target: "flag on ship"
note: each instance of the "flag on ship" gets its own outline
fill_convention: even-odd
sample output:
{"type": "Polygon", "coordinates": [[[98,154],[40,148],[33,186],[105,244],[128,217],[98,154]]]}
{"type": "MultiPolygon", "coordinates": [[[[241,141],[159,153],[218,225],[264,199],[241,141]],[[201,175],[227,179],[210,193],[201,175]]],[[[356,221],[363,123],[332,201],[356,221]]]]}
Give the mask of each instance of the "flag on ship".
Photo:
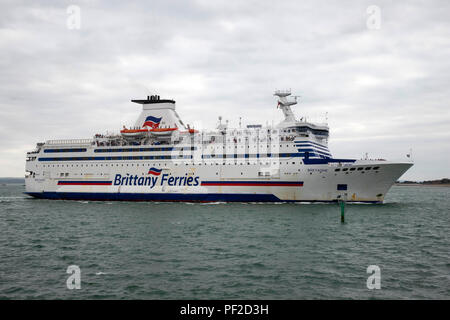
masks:
{"type": "Polygon", "coordinates": [[[151,116],[148,116],[145,120],[143,127],[147,127],[146,126],[153,128],[158,128],[162,117],[159,118],[151,116]]]}

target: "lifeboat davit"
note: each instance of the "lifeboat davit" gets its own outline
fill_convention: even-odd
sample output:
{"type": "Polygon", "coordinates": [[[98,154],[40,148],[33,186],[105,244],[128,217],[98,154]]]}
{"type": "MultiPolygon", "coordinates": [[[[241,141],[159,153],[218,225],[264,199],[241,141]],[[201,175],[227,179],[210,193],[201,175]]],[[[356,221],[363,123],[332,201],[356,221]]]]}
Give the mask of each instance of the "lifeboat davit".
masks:
{"type": "Polygon", "coordinates": [[[178,128],[174,127],[176,128],[153,128],[148,131],[153,135],[158,136],[166,136],[170,135],[176,130],[178,130],[178,128]]]}

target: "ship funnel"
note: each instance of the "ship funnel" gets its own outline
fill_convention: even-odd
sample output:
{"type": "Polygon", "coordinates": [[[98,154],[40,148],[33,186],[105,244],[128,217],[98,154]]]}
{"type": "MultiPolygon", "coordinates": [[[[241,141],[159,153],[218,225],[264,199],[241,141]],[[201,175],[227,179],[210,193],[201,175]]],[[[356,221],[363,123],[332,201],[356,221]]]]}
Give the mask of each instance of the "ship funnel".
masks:
{"type": "Polygon", "coordinates": [[[135,103],[142,104],[142,111],[137,120],[135,124],[136,128],[152,127],[153,128],[170,128],[187,129],[175,110],[175,101],[168,99],[160,99],[160,95],[154,95],[146,97],[148,98],[144,100],[130,100],[135,103]]]}

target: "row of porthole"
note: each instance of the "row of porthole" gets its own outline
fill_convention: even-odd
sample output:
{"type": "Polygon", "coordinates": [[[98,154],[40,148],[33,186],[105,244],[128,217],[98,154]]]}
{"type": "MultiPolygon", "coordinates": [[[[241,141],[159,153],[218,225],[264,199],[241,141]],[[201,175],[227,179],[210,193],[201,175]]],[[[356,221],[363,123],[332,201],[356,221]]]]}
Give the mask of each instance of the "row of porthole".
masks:
{"type": "MultiPolygon", "coordinates": [[[[220,163],[216,162],[214,163],[204,162],[205,165],[220,165],[218,164],[227,165],[225,164],[232,165],[245,165],[243,164],[252,165],[270,165],[270,163],[268,162],[251,163],[249,162],[244,163],[228,162],[220,163]]],[[[77,165],[47,165],[48,168],[53,167],[94,167],[94,164],[89,165],[85,165],[81,164],[82,165],[75,164],[77,165]]],[[[201,163],[184,163],[187,165],[197,165],[201,166],[203,164],[201,163]]],[[[160,165],[162,164],[158,163],[156,164],[150,164],[152,165],[162,166],[160,165]]],[[[142,166],[146,166],[151,165],[149,164],[142,164],[142,166]]],[[[301,163],[292,162],[293,165],[297,164],[301,163]]],[[[104,166],[108,168],[109,164],[105,164],[104,166]]],[[[179,163],[173,163],[176,167],[179,163]]],[[[95,164],[95,168],[99,166],[98,164],[95,164]]],[[[115,167],[114,164],[111,164],[111,167],[115,167]]],[[[104,164],[99,164],[102,168],[104,164]]],[[[119,168],[119,164],[117,164],[115,166],[119,168]]],[[[120,164],[122,167],[126,165],[124,164],[120,164]]],[[[136,164],[137,168],[141,164],[136,164]]],[[[164,163],[164,166],[167,166],[167,163],[164,163]]],[[[282,162],[278,163],[280,164],[280,165],[284,163],[282,162]]],[[[289,162],[285,162],[285,164],[289,164],[289,162]]],[[[276,162],[271,163],[273,164],[277,164],[276,162]]],[[[125,166],[130,166],[130,164],[126,164],[127,165],[125,166]]],[[[132,167],[135,164],[131,164],[132,167]]],[[[46,167],[46,165],[43,165],[43,167],[46,167]]],[[[36,166],[39,167],[39,165],[36,166]]]]}
{"type": "MultiPolygon", "coordinates": [[[[68,177],[69,175],[69,173],[60,173],[60,177],[68,177]]],[[[107,173],[100,173],[100,175],[107,175],[107,173]]],[[[144,173],[140,174],[143,176],[146,174],[144,173]]],[[[240,172],[241,175],[243,175],[243,172],[240,172]]],[[[76,173],[74,173],[74,175],[79,175],[76,173]]],[[[218,175],[218,172],[216,172],[216,175],[218,175]]],[[[184,174],[187,175],[188,175],[188,173],[184,174]]],[[[291,173],[286,173],[289,174],[291,173]]],[[[169,175],[171,175],[170,173],[169,175]]],[[[81,176],[81,173],[80,174],[81,176]]]]}
{"type": "MultiPolygon", "coordinates": [[[[289,144],[285,145],[280,145],[280,147],[294,147],[294,145],[290,145],[289,144]]],[[[270,147],[274,148],[277,146],[273,145],[267,145],[267,148],[271,148],[270,147]]],[[[227,145],[225,145],[224,144],[223,149],[225,149],[227,145]]],[[[239,146],[235,145],[234,144],[234,148],[236,148],[239,146]]],[[[262,144],[259,144],[260,149],[262,146],[262,144]]],[[[254,145],[252,146],[255,148],[258,146],[254,145]]],[[[241,145],[240,148],[242,148],[245,146],[241,145]]],[[[233,146],[229,146],[229,148],[233,148],[233,146]]],[[[250,147],[250,145],[247,146],[250,147]]]]}
{"type": "MultiPolygon", "coordinates": [[[[376,167],[359,167],[343,168],[342,171],[358,171],[366,170],[367,171],[372,169],[373,170],[377,170],[381,167],[378,166],[374,166],[376,167]]],[[[341,171],[341,170],[342,169],[338,168],[334,171],[337,172],[341,171]]]]}

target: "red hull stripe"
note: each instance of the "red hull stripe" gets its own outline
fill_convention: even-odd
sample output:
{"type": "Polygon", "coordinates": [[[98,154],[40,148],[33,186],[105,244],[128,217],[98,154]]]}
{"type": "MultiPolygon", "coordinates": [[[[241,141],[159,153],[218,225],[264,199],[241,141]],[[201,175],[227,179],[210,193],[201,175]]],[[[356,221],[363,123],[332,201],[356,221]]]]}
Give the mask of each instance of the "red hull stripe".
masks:
{"type": "Polygon", "coordinates": [[[285,181],[287,182],[279,181],[280,182],[272,181],[203,181],[200,185],[207,186],[276,186],[295,187],[299,187],[303,186],[303,182],[297,182],[285,181]]]}
{"type": "Polygon", "coordinates": [[[58,181],[58,185],[111,185],[112,183],[112,181],[58,181]]]}

